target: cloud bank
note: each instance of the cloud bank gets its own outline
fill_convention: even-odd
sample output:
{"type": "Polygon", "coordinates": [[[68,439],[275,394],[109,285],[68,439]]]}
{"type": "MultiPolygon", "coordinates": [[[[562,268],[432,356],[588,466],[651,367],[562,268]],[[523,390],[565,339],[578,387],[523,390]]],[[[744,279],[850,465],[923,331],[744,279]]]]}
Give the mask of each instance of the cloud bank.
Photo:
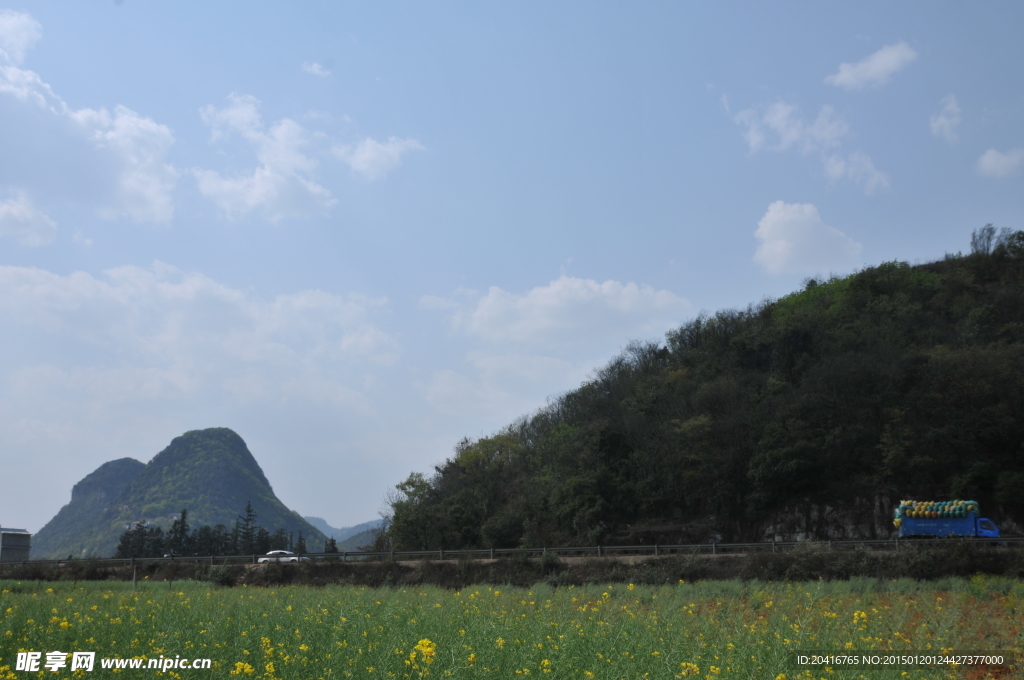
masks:
{"type": "Polygon", "coordinates": [[[28,50],[42,37],[42,27],[30,14],[8,10],[0,10],[0,58],[15,64],[20,64],[28,50]]]}
{"type": "Polygon", "coordinates": [[[36,72],[19,67],[28,50],[41,38],[41,27],[30,15],[6,10],[0,13],[0,95],[7,97],[6,152],[0,159],[0,176],[6,177],[9,189],[87,206],[106,219],[127,218],[136,222],[168,222],[175,212],[172,197],[179,173],[166,159],[175,139],[169,128],[124,106],[117,105],[112,112],[105,108],[71,108],[36,72]],[[36,147],[18,137],[19,129],[28,125],[43,129],[36,136],[48,142],[36,147]]]}
{"type": "Polygon", "coordinates": [[[536,287],[524,293],[511,293],[493,285],[485,295],[471,297],[470,302],[427,297],[420,301],[423,307],[451,310],[451,321],[457,330],[490,342],[550,347],[571,345],[596,336],[621,336],[626,329],[641,336],[659,335],[671,324],[680,322],[684,315],[693,310],[689,301],[666,290],[657,290],[650,286],[609,280],[602,283],[594,280],[563,276],[546,285],[536,287]]]}
{"type": "Polygon", "coordinates": [[[563,276],[549,283],[518,294],[493,285],[485,294],[465,290],[450,298],[426,296],[419,301],[422,309],[445,313],[457,341],[467,346],[464,372],[449,368],[435,372],[429,380],[418,384],[426,402],[444,414],[476,413],[483,419],[493,418],[502,423],[536,407],[536,393],[551,395],[583,380],[587,374],[631,339],[656,339],[694,312],[690,302],[672,292],[630,282],[604,281],[563,276]]]}
{"type": "MultiPolygon", "coordinates": [[[[371,320],[375,311],[387,305],[387,300],[309,290],[266,298],[223,285],[201,274],[185,272],[159,262],[148,268],[128,266],[107,270],[100,277],[81,272],[62,275],[30,267],[0,266],[0,307],[10,340],[27,339],[33,343],[60,343],[70,348],[57,359],[34,361],[27,358],[8,368],[19,375],[45,375],[57,390],[61,384],[75,388],[67,394],[89,395],[107,406],[137,398],[160,399],[225,392],[241,400],[264,399],[272,401],[314,395],[353,402],[358,393],[344,376],[364,364],[389,365],[398,358],[399,344],[371,320]]],[[[66,398],[57,391],[50,396],[59,402],[66,398]]]]}

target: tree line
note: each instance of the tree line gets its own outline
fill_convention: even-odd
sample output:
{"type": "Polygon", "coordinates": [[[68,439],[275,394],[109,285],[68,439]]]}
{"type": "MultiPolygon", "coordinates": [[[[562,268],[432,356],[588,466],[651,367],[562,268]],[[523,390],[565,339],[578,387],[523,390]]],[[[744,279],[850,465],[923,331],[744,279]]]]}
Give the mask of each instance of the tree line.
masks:
{"type": "Polygon", "coordinates": [[[893,260],[846,277],[806,279],[801,290],[742,309],[701,315],[668,333],[663,342],[633,342],[586,383],[488,437],[458,442],[453,455],[427,474],[413,473],[394,489],[387,512],[388,527],[376,549],[439,549],[596,544],[644,523],[669,525],[697,540],[761,540],[780,527],[802,526],[808,535],[820,537],[888,537],[893,506],[901,499],[977,499],[990,517],[1024,526],[1024,329],[1024,233],[985,227],[972,233],[970,252],[915,266],[893,260]]]}
{"type": "MultiPolygon", "coordinates": [[[[201,556],[264,554],[273,550],[287,550],[301,554],[310,552],[301,529],[296,538],[292,532],[282,528],[272,532],[256,523],[257,516],[250,501],[229,530],[223,523],[213,526],[205,525],[192,529],[188,522],[188,510],[184,508],[166,532],[159,526],[149,526],[139,523],[129,527],[121,534],[115,557],[120,558],[160,557],[164,555],[201,556]]],[[[338,549],[334,538],[328,538],[323,548],[324,553],[337,553],[338,549]]]]}

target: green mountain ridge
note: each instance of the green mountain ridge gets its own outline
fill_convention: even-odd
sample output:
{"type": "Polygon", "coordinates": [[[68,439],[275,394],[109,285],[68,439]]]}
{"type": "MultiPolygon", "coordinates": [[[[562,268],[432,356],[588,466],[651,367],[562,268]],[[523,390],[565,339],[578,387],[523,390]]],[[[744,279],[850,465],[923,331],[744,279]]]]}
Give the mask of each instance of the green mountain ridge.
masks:
{"type": "Polygon", "coordinates": [[[283,528],[296,534],[301,530],[308,545],[321,549],[326,538],[321,531],[280,502],[259,465],[240,436],[226,427],[187,432],[176,438],[147,464],[128,458],[105,463],[73,487],[71,501],[32,538],[32,558],[111,556],[116,550],[119,537],[131,523],[145,521],[167,529],[183,508],[187,508],[191,526],[223,524],[230,528],[250,501],[256,512],[258,524],[272,531],[283,528]]]}
{"type": "Polygon", "coordinates": [[[711,540],[890,538],[893,510],[900,499],[973,499],[1010,534],[1024,526],[1024,246],[1024,233],[984,229],[973,234],[972,253],[918,265],[890,261],[841,278],[807,280],[802,291],[746,308],[702,315],[667,334],[664,342],[634,343],[584,384],[486,438],[464,441],[429,475],[415,473],[399,486],[400,496],[390,505],[390,525],[377,548],[415,549],[697,542],[711,540]]]}

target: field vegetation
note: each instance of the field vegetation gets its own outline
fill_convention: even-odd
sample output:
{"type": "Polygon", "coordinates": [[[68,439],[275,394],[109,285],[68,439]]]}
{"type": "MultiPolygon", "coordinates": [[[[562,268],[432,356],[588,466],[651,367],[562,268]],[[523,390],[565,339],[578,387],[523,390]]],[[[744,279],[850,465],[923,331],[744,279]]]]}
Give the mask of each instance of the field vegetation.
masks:
{"type": "Polygon", "coordinates": [[[16,651],[95,651],[98,658],[155,658],[161,655],[213,659],[212,671],[168,671],[172,677],[302,678],[541,677],[595,679],[644,678],[915,679],[1010,677],[1008,669],[867,669],[817,668],[812,674],[793,666],[794,650],[955,652],[1020,650],[1024,585],[1015,579],[979,576],[932,581],[860,579],[790,583],[722,581],[684,582],[656,586],[619,583],[555,588],[543,583],[531,588],[478,586],[455,590],[426,586],[375,589],[355,586],[260,588],[226,588],[195,581],[124,583],[0,581],[0,679],[13,680],[26,675],[13,670],[16,651]]]}

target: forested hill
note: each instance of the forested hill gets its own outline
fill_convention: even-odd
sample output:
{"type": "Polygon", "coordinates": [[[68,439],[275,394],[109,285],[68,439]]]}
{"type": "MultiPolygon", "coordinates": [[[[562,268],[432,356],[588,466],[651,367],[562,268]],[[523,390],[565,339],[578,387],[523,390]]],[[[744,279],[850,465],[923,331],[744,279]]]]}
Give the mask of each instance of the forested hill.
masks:
{"type": "Polygon", "coordinates": [[[176,438],[147,464],[128,458],[106,463],[75,485],[70,502],[32,538],[32,557],[37,558],[75,556],[112,557],[117,547],[119,538],[131,522],[141,522],[167,529],[183,509],[187,509],[189,521],[195,527],[222,524],[230,529],[250,502],[256,514],[256,523],[272,532],[280,528],[297,535],[301,531],[308,545],[322,547],[326,537],[297,513],[289,509],[277,498],[264,473],[240,436],[226,427],[187,432],[176,438]]]}
{"type": "Polygon", "coordinates": [[[803,290],[738,311],[701,316],[668,333],[664,343],[633,343],[584,385],[490,437],[458,443],[454,455],[428,476],[413,474],[399,488],[386,538],[394,548],[496,547],[703,540],[760,540],[773,537],[889,537],[893,507],[901,498],[980,500],[982,512],[1010,529],[1024,517],[1024,232],[996,234],[987,228],[974,234],[971,254],[920,265],[892,261],[841,279],[807,281],[803,290]]]}

